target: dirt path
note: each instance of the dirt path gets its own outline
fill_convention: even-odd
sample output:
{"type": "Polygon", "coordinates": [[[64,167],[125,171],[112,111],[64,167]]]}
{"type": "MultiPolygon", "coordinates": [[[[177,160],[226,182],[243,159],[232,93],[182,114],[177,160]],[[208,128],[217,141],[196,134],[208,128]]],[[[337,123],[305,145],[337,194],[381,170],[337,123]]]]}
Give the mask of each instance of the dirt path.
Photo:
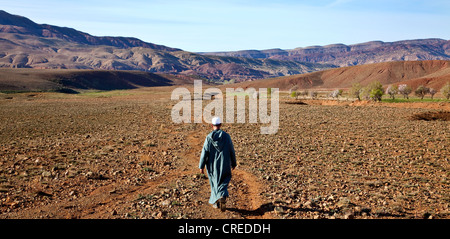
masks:
{"type": "MultiPolygon", "coordinates": [[[[194,176],[199,177],[198,163],[205,136],[197,131],[186,132],[186,141],[187,145],[186,150],[180,157],[180,165],[182,165],[179,169],[165,172],[165,174],[147,182],[143,185],[121,189],[119,184],[113,184],[105,186],[94,191],[91,195],[89,200],[85,199],[84,202],[90,202],[85,207],[84,213],[77,216],[81,218],[104,218],[111,214],[110,208],[113,208],[116,203],[132,201],[140,195],[152,194],[160,187],[174,182],[181,178],[194,176]],[[111,194],[112,190],[116,193],[111,194]]],[[[268,211],[260,195],[263,185],[259,183],[256,177],[245,169],[238,166],[233,172],[233,176],[229,186],[230,196],[227,203],[227,209],[224,213],[217,209],[213,208],[208,202],[210,194],[210,187],[209,182],[206,176],[201,179],[197,196],[196,194],[194,201],[201,202],[196,209],[191,209],[199,212],[195,215],[201,218],[221,219],[236,218],[245,218],[254,219],[271,218],[270,213],[265,213],[268,211]]],[[[176,134],[173,130],[171,134],[176,134]]]]}
{"type": "MultiPolygon", "coordinates": [[[[229,189],[230,195],[227,204],[227,208],[226,212],[222,212],[218,209],[214,209],[207,201],[209,200],[210,192],[209,180],[205,179],[206,183],[203,184],[200,191],[201,197],[205,200],[205,204],[202,205],[202,210],[204,210],[208,213],[207,218],[233,218],[237,215],[246,218],[256,219],[261,218],[270,218],[270,216],[265,213],[263,202],[259,194],[263,186],[258,181],[256,177],[238,166],[233,172],[233,174],[229,189]]],[[[197,132],[191,132],[187,138],[191,149],[187,152],[186,156],[189,166],[197,171],[199,158],[203,144],[205,135],[201,135],[197,132]]]]}
{"type": "Polygon", "coordinates": [[[235,211],[245,218],[252,219],[268,219],[272,216],[267,212],[269,208],[269,204],[265,204],[260,196],[262,185],[259,183],[254,175],[241,169],[236,169],[234,172],[234,179],[231,179],[240,186],[235,190],[231,193],[234,193],[237,200],[236,205],[237,205],[236,209],[230,209],[235,211]]]}

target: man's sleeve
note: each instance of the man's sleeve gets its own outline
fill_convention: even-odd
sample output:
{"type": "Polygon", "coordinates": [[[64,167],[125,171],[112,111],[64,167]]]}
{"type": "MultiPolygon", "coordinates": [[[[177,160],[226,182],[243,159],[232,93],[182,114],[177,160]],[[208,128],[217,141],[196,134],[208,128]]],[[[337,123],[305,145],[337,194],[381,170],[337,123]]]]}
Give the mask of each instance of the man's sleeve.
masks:
{"type": "Polygon", "coordinates": [[[232,168],[235,168],[237,165],[235,153],[234,147],[232,142],[231,137],[229,138],[230,142],[230,150],[231,164],[232,168]]]}
{"type": "Polygon", "coordinates": [[[202,152],[200,157],[199,168],[202,169],[204,168],[207,161],[209,157],[209,147],[208,140],[206,137],[203,147],[202,152]]]}

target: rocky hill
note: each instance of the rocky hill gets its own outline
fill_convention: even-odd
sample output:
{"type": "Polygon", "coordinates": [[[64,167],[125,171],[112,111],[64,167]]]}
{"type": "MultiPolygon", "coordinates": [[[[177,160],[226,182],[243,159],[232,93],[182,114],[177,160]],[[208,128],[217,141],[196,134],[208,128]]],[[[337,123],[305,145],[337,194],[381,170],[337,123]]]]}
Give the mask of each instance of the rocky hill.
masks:
{"type": "Polygon", "coordinates": [[[12,33],[24,35],[29,35],[47,38],[55,38],[75,43],[97,46],[99,45],[110,46],[121,48],[138,47],[142,47],[159,50],[170,51],[176,51],[180,49],[177,49],[145,42],[135,38],[127,37],[97,37],[71,28],[54,26],[45,24],[38,24],[24,17],[10,14],[4,11],[0,10],[0,32],[5,33],[12,33]]]}
{"type": "Polygon", "coordinates": [[[0,10],[0,67],[13,68],[64,69],[91,69],[114,70],[134,70],[163,73],[194,75],[214,80],[220,81],[233,79],[239,81],[297,74],[316,71],[336,67],[328,64],[305,63],[272,59],[253,59],[236,57],[206,56],[160,45],[145,42],[135,38],[123,37],[98,37],[70,28],[53,26],[45,24],[38,24],[24,17],[10,14],[0,10]]]}
{"type": "Polygon", "coordinates": [[[69,93],[75,93],[84,90],[108,90],[131,89],[143,87],[166,86],[188,84],[192,84],[195,78],[187,76],[166,74],[154,73],[139,71],[128,71],[88,70],[60,69],[36,69],[26,68],[18,69],[2,68],[0,71],[0,92],[19,92],[42,91],[51,91],[69,93]]]}
{"type": "Polygon", "coordinates": [[[298,75],[281,77],[241,83],[235,85],[236,87],[273,88],[278,88],[281,90],[288,90],[295,86],[301,89],[342,89],[349,88],[355,83],[360,83],[363,87],[373,81],[378,81],[384,85],[405,83],[411,86],[415,89],[418,85],[424,85],[435,89],[439,89],[445,84],[450,81],[450,61],[438,60],[433,60],[429,61],[406,61],[388,62],[346,67],[298,75]]]}
{"type": "Polygon", "coordinates": [[[375,41],[352,45],[336,44],[324,46],[314,46],[302,48],[298,48],[287,50],[278,49],[262,50],[247,50],[231,52],[205,52],[199,54],[208,55],[243,57],[258,59],[272,59],[294,61],[316,63],[321,63],[332,64],[338,66],[348,66],[395,61],[412,61],[435,60],[450,60],[450,41],[441,39],[421,39],[419,40],[411,40],[392,42],[375,41]]]}

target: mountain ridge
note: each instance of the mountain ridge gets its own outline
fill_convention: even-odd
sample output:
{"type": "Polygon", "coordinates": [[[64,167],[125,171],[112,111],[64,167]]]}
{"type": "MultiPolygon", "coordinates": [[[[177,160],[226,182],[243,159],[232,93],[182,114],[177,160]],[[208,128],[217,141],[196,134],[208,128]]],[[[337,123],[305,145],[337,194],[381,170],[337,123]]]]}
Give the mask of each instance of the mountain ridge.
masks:
{"type": "Polygon", "coordinates": [[[423,39],[405,40],[392,42],[374,41],[349,45],[341,44],[333,44],[322,46],[310,46],[284,50],[279,48],[264,50],[247,50],[223,52],[199,52],[199,54],[205,55],[228,56],[243,57],[261,59],[271,59],[308,62],[313,63],[325,63],[335,65],[340,67],[376,63],[392,61],[410,61],[433,60],[450,60],[450,41],[437,38],[431,38],[427,39],[423,39]]]}
{"type": "Polygon", "coordinates": [[[112,46],[121,48],[136,47],[142,47],[160,50],[171,51],[178,51],[181,49],[166,47],[166,46],[145,42],[136,38],[130,37],[124,37],[94,36],[77,30],[72,28],[55,26],[47,24],[38,24],[25,17],[7,13],[6,11],[0,10],[0,23],[3,27],[0,26],[0,32],[7,33],[12,33],[29,35],[29,34],[40,37],[57,38],[79,43],[91,45],[101,45],[112,46]]]}
{"type": "Polygon", "coordinates": [[[136,38],[124,37],[98,37],[70,28],[53,26],[45,24],[37,24],[25,17],[10,14],[0,10],[0,58],[0,67],[13,68],[64,69],[136,70],[157,73],[164,73],[192,75],[201,77],[216,81],[234,80],[238,82],[248,80],[305,73],[336,67],[329,64],[306,63],[271,59],[254,59],[235,57],[207,56],[184,51],[179,49],[145,42],[136,38]]]}

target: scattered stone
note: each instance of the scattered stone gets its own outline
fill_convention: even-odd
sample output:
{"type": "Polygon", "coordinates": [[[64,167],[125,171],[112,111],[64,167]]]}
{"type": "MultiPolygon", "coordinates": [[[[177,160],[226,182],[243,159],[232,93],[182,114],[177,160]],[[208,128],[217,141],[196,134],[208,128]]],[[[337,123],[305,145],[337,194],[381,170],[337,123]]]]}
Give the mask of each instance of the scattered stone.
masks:
{"type": "Polygon", "coordinates": [[[42,174],[43,177],[51,177],[52,175],[50,171],[43,171],[42,174]]]}
{"type": "Polygon", "coordinates": [[[348,210],[350,211],[346,211],[344,214],[344,219],[354,219],[354,215],[352,211],[348,210]]]}
{"type": "Polygon", "coordinates": [[[310,201],[308,201],[304,203],[304,207],[311,208],[312,206],[312,202],[310,201]]]}
{"type": "Polygon", "coordinates": [[[170,200],[165,200],[161,202],[162,207],[163,206],[167,206],[170,205],[170,200]]]}
{"type": "Polygon", "coordinates": [[[36,194],[36,196],[53,197],[51,196],[53,195],[42,191],[37,191],[36,194]]]}
{"type": "Polygon", "coordinates": [[[167,215],[167,211],[162,211],[158,212],[158,214],[156,216],[157,219],[161,219],[167,215]]]}
{"type": "Polygon", "coordinates": [[[346,207],[348,207],[350,204],[350,200],[348,198],[344,197],[342,197],[337,203],[337,207],[341,208],[346,207]]]}
{"type": "Polygon", "coordinates": [[[274,209],[274,211],[278,214],[284,214],[285,212],[283,208],[284,207],[278,206],[277,205],[274,209]]]}

